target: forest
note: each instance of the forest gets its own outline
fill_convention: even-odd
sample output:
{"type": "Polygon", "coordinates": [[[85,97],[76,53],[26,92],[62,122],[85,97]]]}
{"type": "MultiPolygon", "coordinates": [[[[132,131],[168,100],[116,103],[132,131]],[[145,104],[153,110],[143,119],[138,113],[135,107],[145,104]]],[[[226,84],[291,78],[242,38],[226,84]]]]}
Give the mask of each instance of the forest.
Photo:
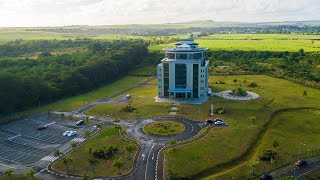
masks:
{"type": "Polygon", "coordinates": [[[143,40],[126,40],[100,41],[85,39],[77,40],[55,41],[45,41],[13,42],[0,47],[0,54],[4,57],[0,59],[0,115],[4,115],[16,112],[32,107],[37,106],[56,101],[64,97],[73,96],[89,91],[111,82],[125,75],[131,70],[139,66],[149,56],[153,54],[148,54],[147,45],[143,40]],[[49,50],[68,47],[78,47],[80,46],[87,49],[69,54],[52,55],[49,50]],[[12,58],[3,56],[9,56],[18,55],[32,52],[41,52],[37,58],[12,58]]]}

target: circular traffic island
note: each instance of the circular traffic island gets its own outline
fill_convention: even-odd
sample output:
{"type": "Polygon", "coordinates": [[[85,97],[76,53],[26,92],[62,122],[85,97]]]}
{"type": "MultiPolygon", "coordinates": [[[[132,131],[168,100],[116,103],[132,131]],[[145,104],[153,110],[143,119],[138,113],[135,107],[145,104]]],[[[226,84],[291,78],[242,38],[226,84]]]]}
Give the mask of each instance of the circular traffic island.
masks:
{"type": "Polygon", "coordinates": [[[164,120],[162,121],[158,121],[150,123],[145,126],[144,125],[143,131],[148,134],[156,136],[170,136],[182,133],[185,129],[185,127],[182,123],[174,121],[164,120]]]}

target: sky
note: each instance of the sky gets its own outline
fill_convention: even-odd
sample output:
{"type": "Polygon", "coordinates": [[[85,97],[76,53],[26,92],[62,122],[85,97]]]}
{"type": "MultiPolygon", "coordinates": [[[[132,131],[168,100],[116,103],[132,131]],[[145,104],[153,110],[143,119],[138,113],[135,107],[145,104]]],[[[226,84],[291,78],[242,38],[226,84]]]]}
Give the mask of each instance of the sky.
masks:
{"type": "Polygon", "coordinates": [[[289,21],[316,20],[320,20],[320,0],[0,0],[0,27],[7,27],[52,26],[79,25],[103,25],[126,24],[156,24],[182,22],[198,20],[211,20],[219,22],[227,21],[230,22],[268,22],[289,21]]]}

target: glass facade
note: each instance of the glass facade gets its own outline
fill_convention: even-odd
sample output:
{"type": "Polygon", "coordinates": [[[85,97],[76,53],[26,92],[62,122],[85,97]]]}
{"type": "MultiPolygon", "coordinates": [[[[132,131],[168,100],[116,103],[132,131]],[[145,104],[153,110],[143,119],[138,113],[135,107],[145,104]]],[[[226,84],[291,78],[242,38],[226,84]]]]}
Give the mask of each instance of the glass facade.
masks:
{"type": "Polygon", "coordinates": [[[169,59],[175,59],[175,53],[166,53],[165,57],[169,59]]]}
{"type": "Polygon", "coordinates": [[[165,97],[169,97],[169,74],[170,76],[169,71],[169,64],[167,63],[163,63],[163,81],[164,95],[165,97]]]}
{"type": "Polygon", "coordinates": [[[193,94],[193,98],[198,98],[199,88],[198,90],[199,78],[199,64],[193,64],[193,89],[192,87],[193,94]]]}
{"type": "Polygon", "coordinates": [[[201,59],[202,57],[202,53],[194,53],[193,56],[194,59],[201,59]]]}
{"type": "Polygon", "coordinates": [[[187,54],[181,54],[177,53],[176,55],[176,59],[187,59],[187,54]]]}
{"type": "Polygon", "coordinates": [[[184,89],[186,88],[187,78],[187,71],[186,64],[175,64],[175,88],[178,89],[184,89]]]}

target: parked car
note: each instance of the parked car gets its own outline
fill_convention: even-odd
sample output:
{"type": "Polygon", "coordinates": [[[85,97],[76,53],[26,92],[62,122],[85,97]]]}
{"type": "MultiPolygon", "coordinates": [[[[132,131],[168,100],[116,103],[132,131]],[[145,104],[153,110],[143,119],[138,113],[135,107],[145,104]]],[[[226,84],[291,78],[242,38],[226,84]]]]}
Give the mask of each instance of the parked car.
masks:
{"type": "Polygon", "coordinates": [[[213,120],[209,119],[207,119],[206,122],[208,124],[213,124],[215,122],[213,120]]]}
{"type": "Polygon", "coordinates": [[[63,134],[63,136],[67,136],[70,132],[71,131],[65,131],[63,134]]]}
{"type": "Polygon", "coordinates": [[[223,122],[223,119],[217,118],[216,119],[215,117],[214,122],[221,121],[223,122]]]}
{"type": "Polygon", "coordinates": [[[75,136],[77,134],[76,131],[71,131],[66,135],[69,137],[75,136]]]}
{"type": "Polygon", "coordinates": [[[226,124],[222,121],[215,121],[215,123],[213,124],[218,125],[224,125],[226,124]]]}
{"type": "Polygon", "coordinates": [[[261,175],[259,179],[262,180],[273,180],[273,177],[269,174],[265,173],[261,175]]]}
{"type": "Polygon", "coordinates": [[[75,124],[78,126],[80,126],[84,124],[84,120],[80,120],[75,124]]]}
{"type": "Polygon", "coordinates": [[[299,161],[295,162],[295,165],[298,166],[302,166],[307,165],[307,161],[303,160],[297,160],[299,161]]]}
{"type": "Polygon", "coordinates": [[[41,125],[40,127],[39,125],[37,129],[40,130],[44,130],[48,127],[44,125],[41,125]]]}
{"type": "Polygon", "coordinates": [[[131,96],[132,95],[128,94],[127,93],[126,98],[130,98],[131,96]]]}

